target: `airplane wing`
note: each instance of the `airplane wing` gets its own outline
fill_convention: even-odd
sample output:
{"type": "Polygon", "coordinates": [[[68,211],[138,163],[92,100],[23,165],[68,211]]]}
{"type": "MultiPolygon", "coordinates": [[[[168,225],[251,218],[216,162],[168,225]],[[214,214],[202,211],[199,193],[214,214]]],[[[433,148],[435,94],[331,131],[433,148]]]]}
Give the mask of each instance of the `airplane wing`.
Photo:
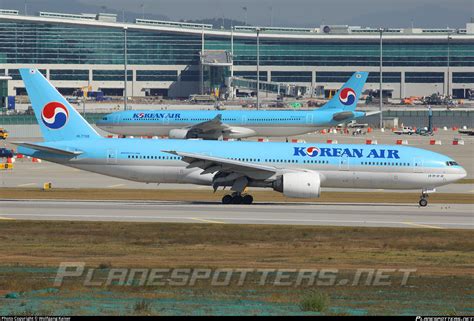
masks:
{"type": "Polygon", "coordinates": [[[64,149],[57,148],[45,146],[37,144],[25,142],[12,142],[12,144],[19,146],[25,147],[51,153],[62,155],[71,156],[76,156],[81,154],[84,152],[78,150],[72,151],[64,149]]]}
{"type": "Polygon", "coordinates": [[[215,131],[224,131],[229,129],[229,126],[223,123],[222,122],[222,115],[218,114],[216,117],[208,121],[202,122],[185,128],[188,129],[190,134],[195,134],[197,135],[203,133],[215,131]]]}
{"type": "Polygon", "coordinates": [[[277,173],[279,169],[275,167],[256,163],[241,161],[193,153],[177,151],[162,151],[171,154],[181,156],[183,161],[189,164],[186,168],[199,168],[203,170],[202,175],[212,173],[217,173],[214,175],[213,184],[214,190],[216,190],[218,186],[225,186],[232,185],[234,190],[236,184],[246,185],[243,188],[247,185],[248,179],[263,180],[269,179],[277,173]]]}

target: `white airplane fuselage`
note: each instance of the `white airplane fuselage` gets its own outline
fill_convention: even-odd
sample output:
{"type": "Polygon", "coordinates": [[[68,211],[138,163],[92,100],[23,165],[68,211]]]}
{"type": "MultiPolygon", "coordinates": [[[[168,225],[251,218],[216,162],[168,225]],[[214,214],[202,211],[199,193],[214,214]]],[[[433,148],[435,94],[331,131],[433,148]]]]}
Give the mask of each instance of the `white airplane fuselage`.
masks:
{"type": "MultiPolygon", "coordinates": [[[[416,148],[404,146],[309,144],[232,142],[180,140],[131,139],[100,139],[95,141],[86,140],[82,141],[60,142],[60,146],[71,146],[86,152],[72,159],[26,148],[20,147],[19,152],[71,167],[119,178],[146,183],[172,183],[212,185],[214,173],[203,174],[202,168],[188,168],[188,164],[180,158],[163,151],[168,150],[184,150],[205,155],[276,167],[278,171],[266,177],[253,177],[248,185],[264,187],[269,184],[282,173],[294,171],[306,171],[317,172],[321,178],[321,187],[399,189],[430,189],[451,183],[466,176],[465,170],[458,165],[452,166],[446,165],[453,160],[444,155],[416,148]],[[316,147],[322,151],[326,150],[326,155],[308,156],[306,150],[316,147]],[[345,150],[349,151],[349,155],[336,156],[345,150]],[[368,157],[371,153],[377,155],[386,157],[372,158],[368,157]],[[389,150],[399,158],[394,157],[388,158],[389,150]],[[350,150],[356,151],[351,155],[350,150]]],[[[57,145],[52,142],[47,145],[57,145]]]]}

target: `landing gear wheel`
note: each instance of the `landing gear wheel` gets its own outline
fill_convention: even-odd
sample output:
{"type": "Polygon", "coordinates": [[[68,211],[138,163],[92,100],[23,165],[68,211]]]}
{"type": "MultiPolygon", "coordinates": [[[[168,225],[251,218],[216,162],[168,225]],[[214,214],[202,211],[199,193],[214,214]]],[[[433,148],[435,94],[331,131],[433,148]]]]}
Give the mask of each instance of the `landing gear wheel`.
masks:
{"type": "Polygon", "coordinates": [[[419,205],[422,207],[426,207],[428,203],[428,202],[425,198],[421,198],[419,202],[419,205]]]}
{"type": "Polygon", "coordinates": [[[236,195],[232,197],[232,204],[242,204],[243,200],[243,197],[240,195],[236,195]]]}
{"type": "Polygon", "coordinates": [[[245,204],[252,204],[253,202],[253,197],[250,195],[245,195],[243,198],[242,203],[245,204]]]}
{"type": "Polygon", "coordinates": [[[222,204],[231,204],[233,200],[233,197],[230,195],[225,195],[222,199],[222,204]]]}
{"type": "Polygon", "coordinates": [[[426,207],[428,203],[428,199],[429,195],[425,190],[423,190],[421,195],[420,198],[419,203],[420,207],[426,207]]]}

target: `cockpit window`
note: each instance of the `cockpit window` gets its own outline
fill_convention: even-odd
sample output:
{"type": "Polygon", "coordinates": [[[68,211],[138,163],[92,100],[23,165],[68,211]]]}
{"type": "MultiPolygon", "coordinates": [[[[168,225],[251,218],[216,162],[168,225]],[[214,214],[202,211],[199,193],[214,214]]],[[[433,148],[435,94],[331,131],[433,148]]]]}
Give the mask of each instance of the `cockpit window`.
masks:
{"type": "Polygon", "coordinates": [[[107,117],[103,117],[102,120],[107,120],[107,117]]]}
{"type": "Polygon", "coordinates": [[[459,166],[459,164],[457,162],[453,161],[447,161],[446,164],[448,166],[459,166]]]}

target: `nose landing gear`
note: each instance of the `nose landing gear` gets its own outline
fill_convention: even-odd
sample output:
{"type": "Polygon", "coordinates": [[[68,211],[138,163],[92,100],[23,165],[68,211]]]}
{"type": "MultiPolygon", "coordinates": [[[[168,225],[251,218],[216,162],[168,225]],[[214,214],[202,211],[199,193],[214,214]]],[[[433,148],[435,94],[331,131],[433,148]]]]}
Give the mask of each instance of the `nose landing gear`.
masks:
{"type": "Polygon", "coordinates": [[[426,207],[428,205],[428,201],[429,193],[431,192],[435,192],[435,189],[430,190],[426,189],[423,189],[420,197],[419,204],[420,207],[426,207]]]}
{"type": "Polygon", "coordinates": [[[422,207],[426,207],[428,203],[428,199],[427,201],[426,197],[422,196],[421,197],[419,201],[419,205],[422,207]]]}
{"type": "Polygon", "coordinates": [[[251,195],[247,194],[241,195],[243,194],[235,192],[230,195],[229,194],[225,195],[222,199],[222,204],[252,204],[253,202],[253,198],[251,195]]]}

